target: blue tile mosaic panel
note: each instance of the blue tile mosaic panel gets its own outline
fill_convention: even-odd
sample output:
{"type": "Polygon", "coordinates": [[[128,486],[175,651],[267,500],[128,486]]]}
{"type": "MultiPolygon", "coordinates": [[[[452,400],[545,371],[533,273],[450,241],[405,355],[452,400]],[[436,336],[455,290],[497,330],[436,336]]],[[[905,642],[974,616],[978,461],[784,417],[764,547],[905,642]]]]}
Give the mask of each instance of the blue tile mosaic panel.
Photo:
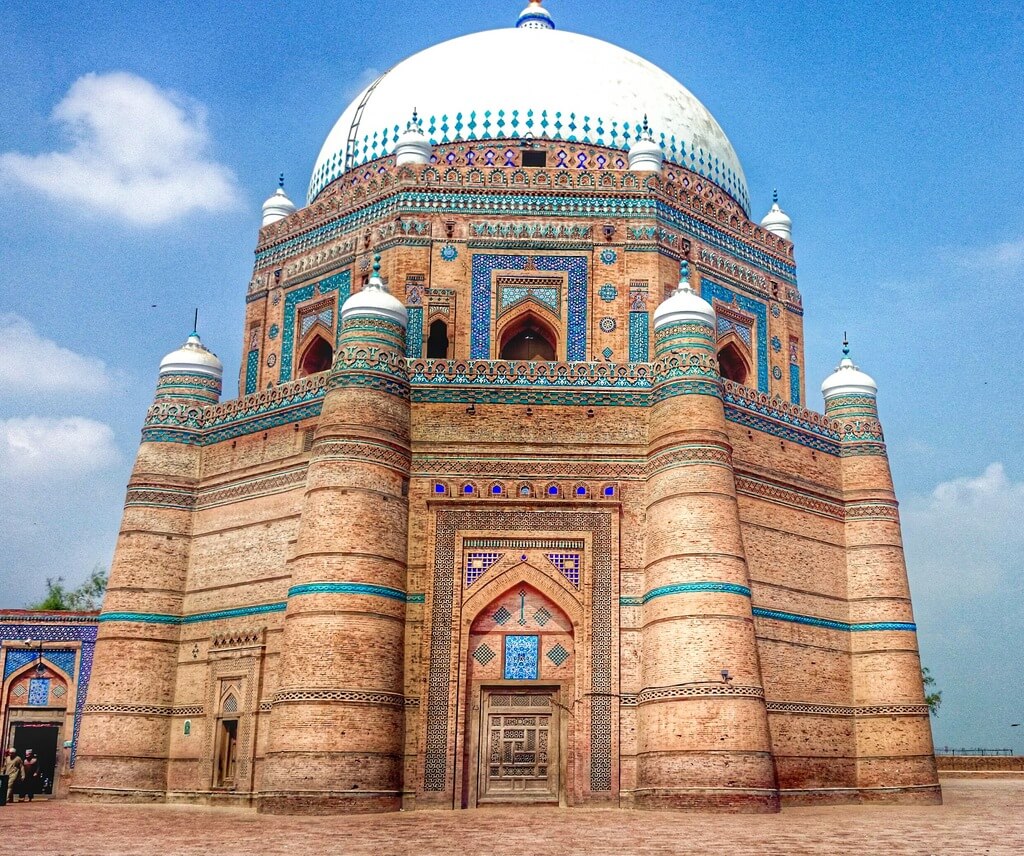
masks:
{"type": "Polygon", "coordinates": [[[630,311],[629,316],[629,362],[649,362],[649,315],[646,311],[630,311]]]}
{"type": "Polygon", "coordinates": [[[46,678],[34,678],[30,680],[28,696],[28,705],[33,706],[45,706],[49,703],[50,685],[50,679],[46,678]]]}
{"type": "Polygon", "coordinates": [[[575,588],[579,588],[580,576],[581,556],[577,553],[549,553],[544,555],[575,588]]]}
{"type": "Polygon", "coordinates": [[[472,552],[467,555],[465,573],[466,587],[471,586],[491,567],[503,557],[504,553],[494,552],[472,552]]]}
{"type": "Polygon", "coordinates": [[[249,395],[257,391],[257,386],[259,366],[259,350],[250,350],[247,355],[246,361],[245,384],[245,395],[249,395]]]}
{"type": "MultiPolygon", "coordinates": [[[[283,383],[292,379],[296,326],[296,312],[299,304],[315,297],[318,293],[322,295],[336,291],[338,295],[337,302],[340,315],[340,308],[351,292],[351,272],[346,270],[325,279],[318,283],[313,283],[291,291],[285,297],[279,382],[283,383]]],[[[335,343],[336,348],[337,334],[336,330],[335,343]]]]}
{"type": "Polygon", "coordinates": [[[420,359],[423,351],[423,310],[422,306],[407,307],[408,318],[406,334],[406,356],[411,359],[420,359]]]}
{"type": "Polygon", "coordinates": [[[790,392],[791,402],[795,405],[801,405],[800,384],[800,372],[799,365],[790,363],[790,392]]]}
{"type": "Polygon", "coordinates": [[[505,653],[503,679],[508,680],[534,680],[538,679],[539,663],[539,637],[535,635],[506,635],[505,640],[505,653]]]}
{"type": "Polygon", "coordinates": [[[751,347],[752,332],[750,326],[734,319],[717,316],[717,331],[719,338],[730,332],[735,332],[744,344],[751,347]]]}
{"type": "MultiPolygon", "coordinates": [[[[524,255],[473,253],[472,262],[471,334],[470,348],[472,359],[491,360],[492,309],[491,305],[492,273],[497,270],[520,271],[526,270],[528,257],[524,255]]],[[[532,258],[536,271],[549,272],[568,272],[568,314],[566,356],[567,361],[585,361],[587,356],[588,264],[585,256],[536,256],[532,258]]]]}
{"type": "MultiPolygon", "coordinates": [[[[33,649],[15,649],[7,648],[4,664],[3,680],[7,679],[15,672],[27,665],[36,661],[38,656],[37,651],[33,649]]],[[[43,660],[52,664],[70,677],[74,678],[74,667],[76,652],[72,650],[59,650],[43,649],[43,660]]]]}
{"type": "Polygon", "coordinates": [[[769,392],[768,363],[767,308],[763,302],[748,297],[708,278],[702,276],[701,285],[701,297],[711,304],[716,299],[723,303],[735,306],[743,311],[754,315],[756,321],[757,343],[757,363],[758,389],[763,392],[769,392]]]}
{"type": "Polygon", "coordinates": [[[604,283],[599,290],[599,295],[602,301],[606,302],[610,302],[614,301],[618,294],[616,287],[610,283],[604,283]]]}

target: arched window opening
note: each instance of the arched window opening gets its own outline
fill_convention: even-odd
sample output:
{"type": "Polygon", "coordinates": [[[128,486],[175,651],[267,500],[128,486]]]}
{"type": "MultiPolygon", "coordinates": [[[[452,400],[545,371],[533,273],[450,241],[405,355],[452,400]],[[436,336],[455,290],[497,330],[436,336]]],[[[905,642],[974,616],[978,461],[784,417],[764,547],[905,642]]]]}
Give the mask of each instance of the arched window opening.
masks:
{"type": "Polygon", "coordinates": [[[315,336],[312,342],[307,346],[302,355],[299,366],[298,377],[304,377],[331,369],[333,358],[333,350],[327,341],[322,336],[315,336]]]}
{"type": "Polygon", "coordinates": [[[720,373],[723,378],[745,386],[748,375],[748,369],[747,362],[734,344],[729,343],[719,351],[718,358],[720,373]]]}
{"type": "Polygon", "coordinates": [[[536,361],[553,361],[557,360],[555,345],[549,333],[538,323],[532,317],[528,317],[523,325],[517,326],[503,342],[499,358],[505,360],[536,361]]]}
{"type": "Polygon", "coordinates": [[[427,342],[427,358],[434,359],[444,359],[448,357],[449,341],[447,324],[442,320],[438,319],[431,323],[429,329],[429,334],[427,342]]]}

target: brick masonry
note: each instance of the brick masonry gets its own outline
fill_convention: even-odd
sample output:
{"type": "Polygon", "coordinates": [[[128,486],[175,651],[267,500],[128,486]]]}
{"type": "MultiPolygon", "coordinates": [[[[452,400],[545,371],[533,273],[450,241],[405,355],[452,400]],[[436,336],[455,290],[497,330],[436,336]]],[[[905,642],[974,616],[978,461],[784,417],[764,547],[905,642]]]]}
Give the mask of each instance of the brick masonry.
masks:
{"type": "Polygon", "coordinates": [[[514,689],[548,686],[561,706],[559,803],[773,811],[782,803],[939,800],[891,476],[877,424],[836,407],[823,416],[803,409],[802,309],[789,243],[761,230],[722,192],[679,167],[644,176],[622,170],[509,168],[483,173],[467,166],[398,168],[386,158],[322,193],[314,204],[262,230],[245,310],[244,378],[254,393],[224,404],[178,402],[170,389],[151,409],[133,473],[100,629],[72,792],[80,798],[256,804],[264,812],[314,813],[473,806],[479,797],[481,691],[507,685],[500,609],[515,615],[523,591],[531,613],[515,632],[540,638],[538,677],[513,679],[514,689]],[[650,316],[676,282],[685,257],[693,283],[740,323],[750,314],[750,344],[728,331],[751,371],[722,383],[716,359],[718,331],[650,330],[650,316]],[[391,292],[408,306],[415,331],[362,323],[336,326],[344,295],[362,289],[376,251],[391,292]],[[556,364],[501,361],[502,335],[531,323],[555,337],[556,364]],[[322,324],[301,327],[307,308],[335,324],[333,371],[301,379],[302,358],[322,324]],[[447,360],[425,359],[431,323],[447,325],[447,360]],[[228,776],[219,768],[230,730],[234,760],[228,776]],[[789,349],[760,348],[759,335],[791,345],[789,349]]]}

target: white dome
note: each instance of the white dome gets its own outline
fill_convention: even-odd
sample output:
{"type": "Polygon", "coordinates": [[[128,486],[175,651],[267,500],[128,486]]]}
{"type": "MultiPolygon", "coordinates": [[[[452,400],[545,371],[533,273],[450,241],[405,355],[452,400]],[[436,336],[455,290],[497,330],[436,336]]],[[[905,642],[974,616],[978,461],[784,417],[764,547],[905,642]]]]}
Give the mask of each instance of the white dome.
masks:
{"type": "Polygon", "coordinates": [[[424,132],[433,145],[455,141],[534,137],[627,149],[640,136],[642,117],[647,113],[665,158],[707,178],[733,197],[749,215],[748,191],[740,161],[721,127],[697,98],[664,71],[636,55],[614,45],[587,36],[548,28],[518,27],[466,35],[429,48],[401,62],[365,88],[347,108],[326,139],[313,171],[308,194],[310,201],[348,169],[391,153],[415,107],[424,121],[424,132]]]}
{"type": "Polygon", "coordinates": [[[340,315],[342,323],[352,317],[375,317],[399,323],[403,328],[407,327],[408,315],[406,307],[387,290],[379,276],[379,257],[378,255],[370,280],[364,288],[347,298],[342,307],[340,315]]]}
{"type": "Polygon", "coordinates": [[[760,225],[766,230],[787,240],[792,240],[792,220],[780,207],[778,203],[777,192],[773,196],[773,204],[770,210],[761,221],[760,225]]]}
{"type": "Polygon", "coordinates": [[[821,389],[826,401],[831,398],[842,395],[866,395],[875,396],[877,392],[877,385],[873,378],[860,370],[849,357],[844,357],[833,374],[828,377],[823,383],[821,389]]]}
{"type": "Polygon", "coordinates": [[[221,380],[223,373],[223,366],[218,357],[203,345],[197,332],[193,331],[182,347],[166,355],[161,361],[159,371],[160,376],[169,374],[182,373],[198,374],[221,380]]]}
{"type": "Polygon", "coordinates": [[[282,183],[273,195],[266,200],[262,207],[262,226],[266,226],[285,218],[297,210],[295,205],[288,197],[283,188],[283,176],[282,183]]]}
{"type": "Polygon", "coordinates": [[[653,320],[654,329],[659,329],[669,324],[697,322],[716,327],[716,317],[713,307],[693,290],[688,279],[688,268],[684,266],[677,289],[655,309],[653,320]]]}

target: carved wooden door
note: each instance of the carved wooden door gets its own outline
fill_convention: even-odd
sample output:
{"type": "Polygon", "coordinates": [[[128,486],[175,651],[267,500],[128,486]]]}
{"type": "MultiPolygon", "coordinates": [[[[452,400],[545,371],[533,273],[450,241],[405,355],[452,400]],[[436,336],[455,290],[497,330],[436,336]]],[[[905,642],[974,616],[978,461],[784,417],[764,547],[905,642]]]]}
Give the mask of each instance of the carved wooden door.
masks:
{"type": "Polygon", "coordinates": [[[481,727],[479,770],[479,802],[528,802],[557,803],[559,783],[558,727],[557,708],[553,707],[549,692],[511,692],[506,689],[486,692],[481,727]]]}

